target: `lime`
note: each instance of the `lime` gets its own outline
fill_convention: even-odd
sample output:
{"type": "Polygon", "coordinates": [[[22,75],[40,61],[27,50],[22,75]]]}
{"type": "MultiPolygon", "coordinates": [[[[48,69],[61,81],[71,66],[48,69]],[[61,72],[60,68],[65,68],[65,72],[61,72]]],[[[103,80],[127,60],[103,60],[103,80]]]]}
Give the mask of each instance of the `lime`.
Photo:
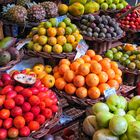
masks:
{"type": "Polygon", "coordinates": [[[58,27],[61,27],[66,28],[66,24],[64,22],[60,22],[58,25],[58,27]]]}
{"type": "Polygon", "coordinates": [[[119,60],[121,58],[121,54],[117,53],[115,54],[114,55],[114,60],[119,60]]]}
{"type": "Polygon", "coordinates": [[[129,55],[128,54],[124,54],[123,57],[129,58],[129,55]]]}
{"type": "Polygon", "coordinates": [[[69,25],[72,30],[72,32],[75,32],[77,30],[77,26],[75,24],[71,24],[69,25]]]}
{"type": "Polygon", "coordinates": [[[71,19],[70,18],[66,18],[62,21],[65,22],[66,25],[70,25],[71,23],[71,19]]]}
{"type": "Polygon", "coordinates": [[[123,54],[120,50],[118,53],[122,56],[123,54]]]}
{"type": "Polygon", "coordinates": [[[111,49],[113,53],[117,53],[117,49],[115,48],[113,48],[111,49]]]}
{"type": "Polygon", "coordinates": [[[124,65],[128,65],[132,62],[128,59],[126,59],[124,63],[126,64],[124,65]]]}
{"type": "Polygon", "coordinates": [[[51,27],[52,27],[52,26],[51,22],[48,21],[44,23],[45,28],[47,28],[47,29],[51,27]]]}
{"type": "Polygon", "coordinates": [[[112,53],[113,55],[113,51],[112,50],[108,50],[107,53],[112,53]]]}
{"type": "Polygon", "coordinates": [[[52,18],[49,20],[54,28],[55,27],[57,26],[57,22],[56,18],[52,18]]]}
{"type": "Polygon", "coordinates": [[[112,61],[113,57],[113,54],[109,52],[108,52],[104,55],[107,57],[111,59],[112,61]]]}
{"type": "Polygon", "coordinates": [[[72,33],[72,29],[70,27],[66,27],[65,32],[66,35],[71,35],[72,33]]]}
{"type": "Polygon", "coordinates": [[[69,43],[67,43],[64,45],[63,46],[64,53],[65,52],[69,53],[72,52],[73,48],[71,44],[69,43]]]}
{"type": "Polygon", "coordinates": [[[120,61],[121,65],[122,64],[126,61],[126,57],[121,57],[119,61],[120,61]]]}

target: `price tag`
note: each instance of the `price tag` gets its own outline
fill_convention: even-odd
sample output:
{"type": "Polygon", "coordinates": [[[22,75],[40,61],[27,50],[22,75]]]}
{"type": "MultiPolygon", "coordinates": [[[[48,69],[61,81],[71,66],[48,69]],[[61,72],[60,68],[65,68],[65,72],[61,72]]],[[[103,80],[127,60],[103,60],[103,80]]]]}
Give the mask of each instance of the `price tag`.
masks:
{"type": "Polygon", "coordinates": [[[105,100],[106,99],[111,95],[114,94],[116,94],[116,92],[115,88],[110,88],[104,91],[105,100]]]}
{"type": "Polygon", "coordinates": [[[64,16],[60,16],[56,18],[57,22],[57,24],[58,24],[64,20],[67,16],[65,14],[64,16]]]}
{"type": "Polygon", "coordinates": [[[77,52],[76,56],[75,56],[74,60],[81,57],[83,54],[84,56],[89,47],[84,40],[81,40],[78,44],[76,48],[77,52]]]}
{"type": "Polygon", "coordinates": [[[19,50],[26,44],[30,42],[32,40],[30,39],[25,39],[20,41],[15,45],[17,46],[16,49],[19,50]]]}

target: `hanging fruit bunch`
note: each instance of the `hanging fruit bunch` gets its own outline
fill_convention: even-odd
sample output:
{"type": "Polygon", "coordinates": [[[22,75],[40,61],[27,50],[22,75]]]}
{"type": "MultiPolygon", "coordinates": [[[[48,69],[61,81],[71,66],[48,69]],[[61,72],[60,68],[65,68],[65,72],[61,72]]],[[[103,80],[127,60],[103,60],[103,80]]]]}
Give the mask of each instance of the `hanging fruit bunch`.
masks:
{"type": "Polygon", "coordinates": [[[27,36],[33,39],[28,43],[27,48],[36,52],[41,52],[52,53],[60,54],[64,52],[67,53],[71,53],[69,52],[75,51],[76,47],[78,44],[78,43],[82,38],[82,36],[77,28],[75,24],[72,24],[70,19],[69,18],[65,18],[62,22],[58,23],[56,18],[51,18],[50,20],[45,22],[41,22],[39,26],[32,29],[31,33],[27,36]]]}
{"type": "Polygon", "coordinates": [[[33,132],[38,131],[45,122],[46,120],[50,120],[55,114],[58,110],[58,102],[57,98],[55,94],[52,90],[50,90],[38,79],[32,75],[29,75],[25,74],[25,71],[19,72],[15,71],[11,76],[9,74],[5,73],[1,75],[0,82],[0,108],[1,106],[0,113],[0,139],[16,138],[20,136],[23,137],[28,137],[32,131],[33,132]]]}
{"type": "MultiPolygon", "coordinates": [[[[119,19],[118,22],[120,23],[121,27],[130,30],[128,29],[133,30],[140,30],[140,9],[136,9],[134,10],[125,16],[119,19]]],[[[117,16],[118,18],[123,14],[125,13],[133,7],[130,6],[128,6],[120,12],[117,16]]]]}
{"type": "Polygon", "coordinates": [[[75,95],[80,98],[82,99],[88,97],[92,99],[97,99],[104,94],[104,91],[109,88],[113,88],[114,87],[117,91],[119,87],[119,84],[123,83],[122,82],[122,77],[121,79],[122,74],[121,70],[118,68],[118,64],[115,62],[107,58],[103,58],[99,55],[96,55],[94,51],[92,50],[88,50],[86,54],[72,62],[68,61],[70,60],[64,59],[60,60],[59,65],[55,67],[54,66],[53,72],[55,79],[55,87],[59,90],[63,90],[69,95],[75,95]]]}

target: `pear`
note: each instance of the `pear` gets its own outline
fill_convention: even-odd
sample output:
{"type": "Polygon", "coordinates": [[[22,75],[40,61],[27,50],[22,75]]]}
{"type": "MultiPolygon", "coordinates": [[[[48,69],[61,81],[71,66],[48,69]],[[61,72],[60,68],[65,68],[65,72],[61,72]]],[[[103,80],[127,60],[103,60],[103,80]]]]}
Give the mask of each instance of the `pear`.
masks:
{"type": "Polygon", "coordinates": [[[137,110],[140,106],[140,96],[136,96],[134,97],[129,101],[128,108],[130,110],[137,110]]]}
{"type": "Polygon", "coordinates": [[[126,118],[127,123],[130,123],[136,121],[136,120],[132,115],[128,114],[124,115],[125,120],[126,118]]]}
{"type": "Polygon", "coordinates": [[[124,110],[123,109],[119,109],[114,112],[115,115],[124,116],[126,114],[124,110]]]}

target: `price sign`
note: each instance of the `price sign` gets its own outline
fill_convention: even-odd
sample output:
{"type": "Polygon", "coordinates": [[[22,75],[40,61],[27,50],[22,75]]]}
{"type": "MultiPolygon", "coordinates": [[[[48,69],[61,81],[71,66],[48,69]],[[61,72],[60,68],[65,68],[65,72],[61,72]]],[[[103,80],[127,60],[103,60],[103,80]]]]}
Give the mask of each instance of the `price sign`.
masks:
{"type": "Polygon", "coordinates": [[[114,94],[116,94],[116,92],[115,88],[110,88],[104,91],[105,100],[106,99],[111,95],[114,94]]]}
{"type": "Polygon", "coordinates": [[[30,39],[25,39],[20,41],[15,45],[17,46],[16,49],[19,50],[26,44],[30,42],[32,40],[30,39]]]}
{"type": "Polygon", "coordinates": [[[67,16],[65,14],[64,16],[60,16],[56,18],[57,22],[57,24],[58,24],[64,20],[67,16]]]}
{"type": "Polygon", "coordinates": [[[76,48],[77,52],[76,56],[75,56],[74,60],[81,57],[83,54],[84,56],[89,47],[84,40],[81,40],[78,44],[76,48]]]}

